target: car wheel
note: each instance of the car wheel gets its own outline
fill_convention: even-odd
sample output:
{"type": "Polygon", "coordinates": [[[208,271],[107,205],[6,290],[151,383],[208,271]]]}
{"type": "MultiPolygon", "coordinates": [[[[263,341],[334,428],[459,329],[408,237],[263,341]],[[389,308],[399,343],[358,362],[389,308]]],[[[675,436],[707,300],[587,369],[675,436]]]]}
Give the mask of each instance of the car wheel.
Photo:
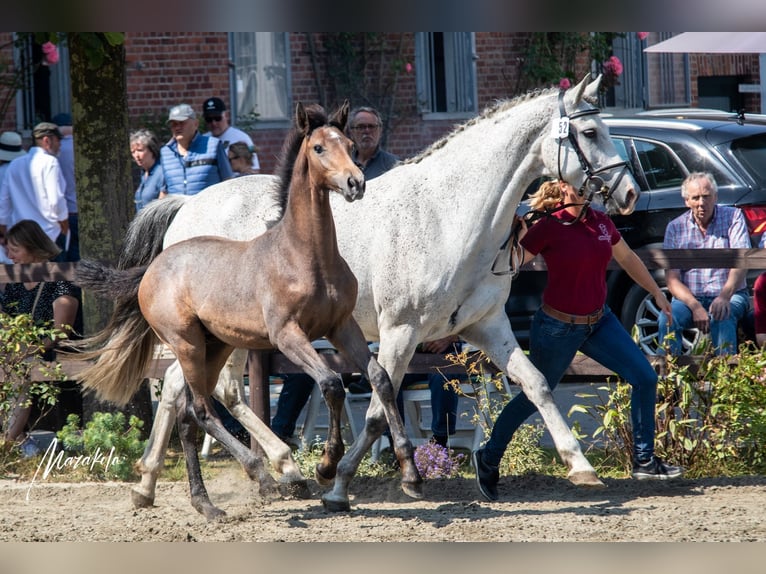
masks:
{"type": "MultiPolygon", "coordinates": [[[[656,355],[659,347],[658,340],[658,318],[661,312],[654,299],[647,291],[637,285],[632,285],[624,300],[621,316],[621,320],[626,329],[632,333],[635,325],[637,342],[643,352],[648,355],[656,355]]],[[[689,354],[699,342],[700,334],[697,329],[688,329],[683,331],[682,344],[683,354],[689,354]]],[[[657,282],[670,300],[669,292],[662,282],[657,282]]]]}

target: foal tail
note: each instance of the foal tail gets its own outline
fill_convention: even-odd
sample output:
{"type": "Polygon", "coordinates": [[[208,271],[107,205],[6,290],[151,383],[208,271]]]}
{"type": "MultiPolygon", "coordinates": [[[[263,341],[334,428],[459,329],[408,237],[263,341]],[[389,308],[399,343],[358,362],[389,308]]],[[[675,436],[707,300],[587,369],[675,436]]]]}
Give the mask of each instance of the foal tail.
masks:
{"type": "Polygon", "coordinates": [[[83,387],[94,392],[99,400],[108,401],[121,406],[126,404],[138,390],[143,381],[145,372],[153,356],[158,338],[144,318],[138,304],[138,288],[147,267],[118,270],[91,261],[81,260],[78,264],[75,282],[88,291],[114,300],[114,310],[107,326],[97,334],[81,340],[68,342],[68,347],[81,351],[77,357],[95,361],[81,373],[80,378],[83,387]]]}
{"type": "Polygon", "coordinates": [[[126,232],[122,249],[119,256],[117,269],[128,269],[133,267],[146,266],[162,251],[164,237],[174,218],[189,196],[173,194],[159,200],[152,201],[145,207],[141,209],[131,222],[126,232]]]}

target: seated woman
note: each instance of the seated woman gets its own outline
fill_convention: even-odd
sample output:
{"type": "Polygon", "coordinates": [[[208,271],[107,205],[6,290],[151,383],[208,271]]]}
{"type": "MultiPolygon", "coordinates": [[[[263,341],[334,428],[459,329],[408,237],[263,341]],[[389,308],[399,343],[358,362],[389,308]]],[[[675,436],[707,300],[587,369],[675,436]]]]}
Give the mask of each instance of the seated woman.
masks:
{"type": "Polygon", "coordinates": [[[253,168],[253,152],[249,146],[243,142],[235,142],[229,145],[227,153],[235,177],[246,175],[256,175],[260,171],[253,168]]]}
{"type": "MultiPolygon", "coordinates": [[[[31,315],[38,324],[52,323],[68,336],[75,321],[79,304],[75,294],[75,287],[70,281],[54,281],[50,282],[6,283],[2,299],[2,311],[12,316],[26,313],[31,315]]],[[[22,220],[11,227],[6,234],[5,247],[9,258],[16,264],[23,264],[52,261],[61,251],[36,222],[31,220],[22,220]]],[[[27,423],[33,406],[28,404],[27,388],[22,388],[4,431],[4,439],[15,441],[24,439],[27,423]]],[[[47,339],[44,343],[47,358],[52,357],[56,342],[47,339]]],[[[25,454],[34,455],[33,444],[28,448],[24,448],[25,454]]]]}

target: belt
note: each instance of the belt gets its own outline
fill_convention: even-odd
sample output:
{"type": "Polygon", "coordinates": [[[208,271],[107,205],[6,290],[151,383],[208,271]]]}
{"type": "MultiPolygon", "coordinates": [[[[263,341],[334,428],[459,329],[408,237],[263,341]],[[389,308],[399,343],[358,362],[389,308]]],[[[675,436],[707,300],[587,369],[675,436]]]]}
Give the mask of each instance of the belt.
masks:
{"type": "Polygon", "coordinates": [[[542,311],[554,318],[566,323],[588,325],[592,325],[598,322],[602,317],[604,312],[603,307],[593,313],[586,315],[577,315],[560,312],[546,303],[543,303],[541,307],[542,311]]]}

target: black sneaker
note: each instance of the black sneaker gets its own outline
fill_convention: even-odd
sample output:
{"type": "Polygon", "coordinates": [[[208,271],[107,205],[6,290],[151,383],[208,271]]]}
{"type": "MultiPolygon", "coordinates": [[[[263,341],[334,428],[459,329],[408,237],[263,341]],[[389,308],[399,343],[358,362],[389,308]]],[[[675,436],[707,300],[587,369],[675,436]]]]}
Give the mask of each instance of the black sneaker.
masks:
{"type": "Polygon", "coordinates": [[[493,467],[483,462],[482,457],[483,449],[479,449],[472,452],[472,463],[474,467],[476,475],[476,481],[480,492],[488,501],[498,501],[498,496],[497,486],[499,479],[499,471],[497,467],[493,467]]]}
{"type": "Polygon", "coordinates": [[[650,460],[644,463],[638,462],[634,463],[632,474],[633,478],[640,480],[664,480],[681,477],[684,471],[682,467],[670,465],[664,462],[654,455],[650,460]]]}
{"type": "Polygon", "coordinates": [[[372,388],[370,383],[365,376],[358,381],[351,382],[348,386],[349,393],[356,394],[368,394],[372,392],[372,388]]]}

